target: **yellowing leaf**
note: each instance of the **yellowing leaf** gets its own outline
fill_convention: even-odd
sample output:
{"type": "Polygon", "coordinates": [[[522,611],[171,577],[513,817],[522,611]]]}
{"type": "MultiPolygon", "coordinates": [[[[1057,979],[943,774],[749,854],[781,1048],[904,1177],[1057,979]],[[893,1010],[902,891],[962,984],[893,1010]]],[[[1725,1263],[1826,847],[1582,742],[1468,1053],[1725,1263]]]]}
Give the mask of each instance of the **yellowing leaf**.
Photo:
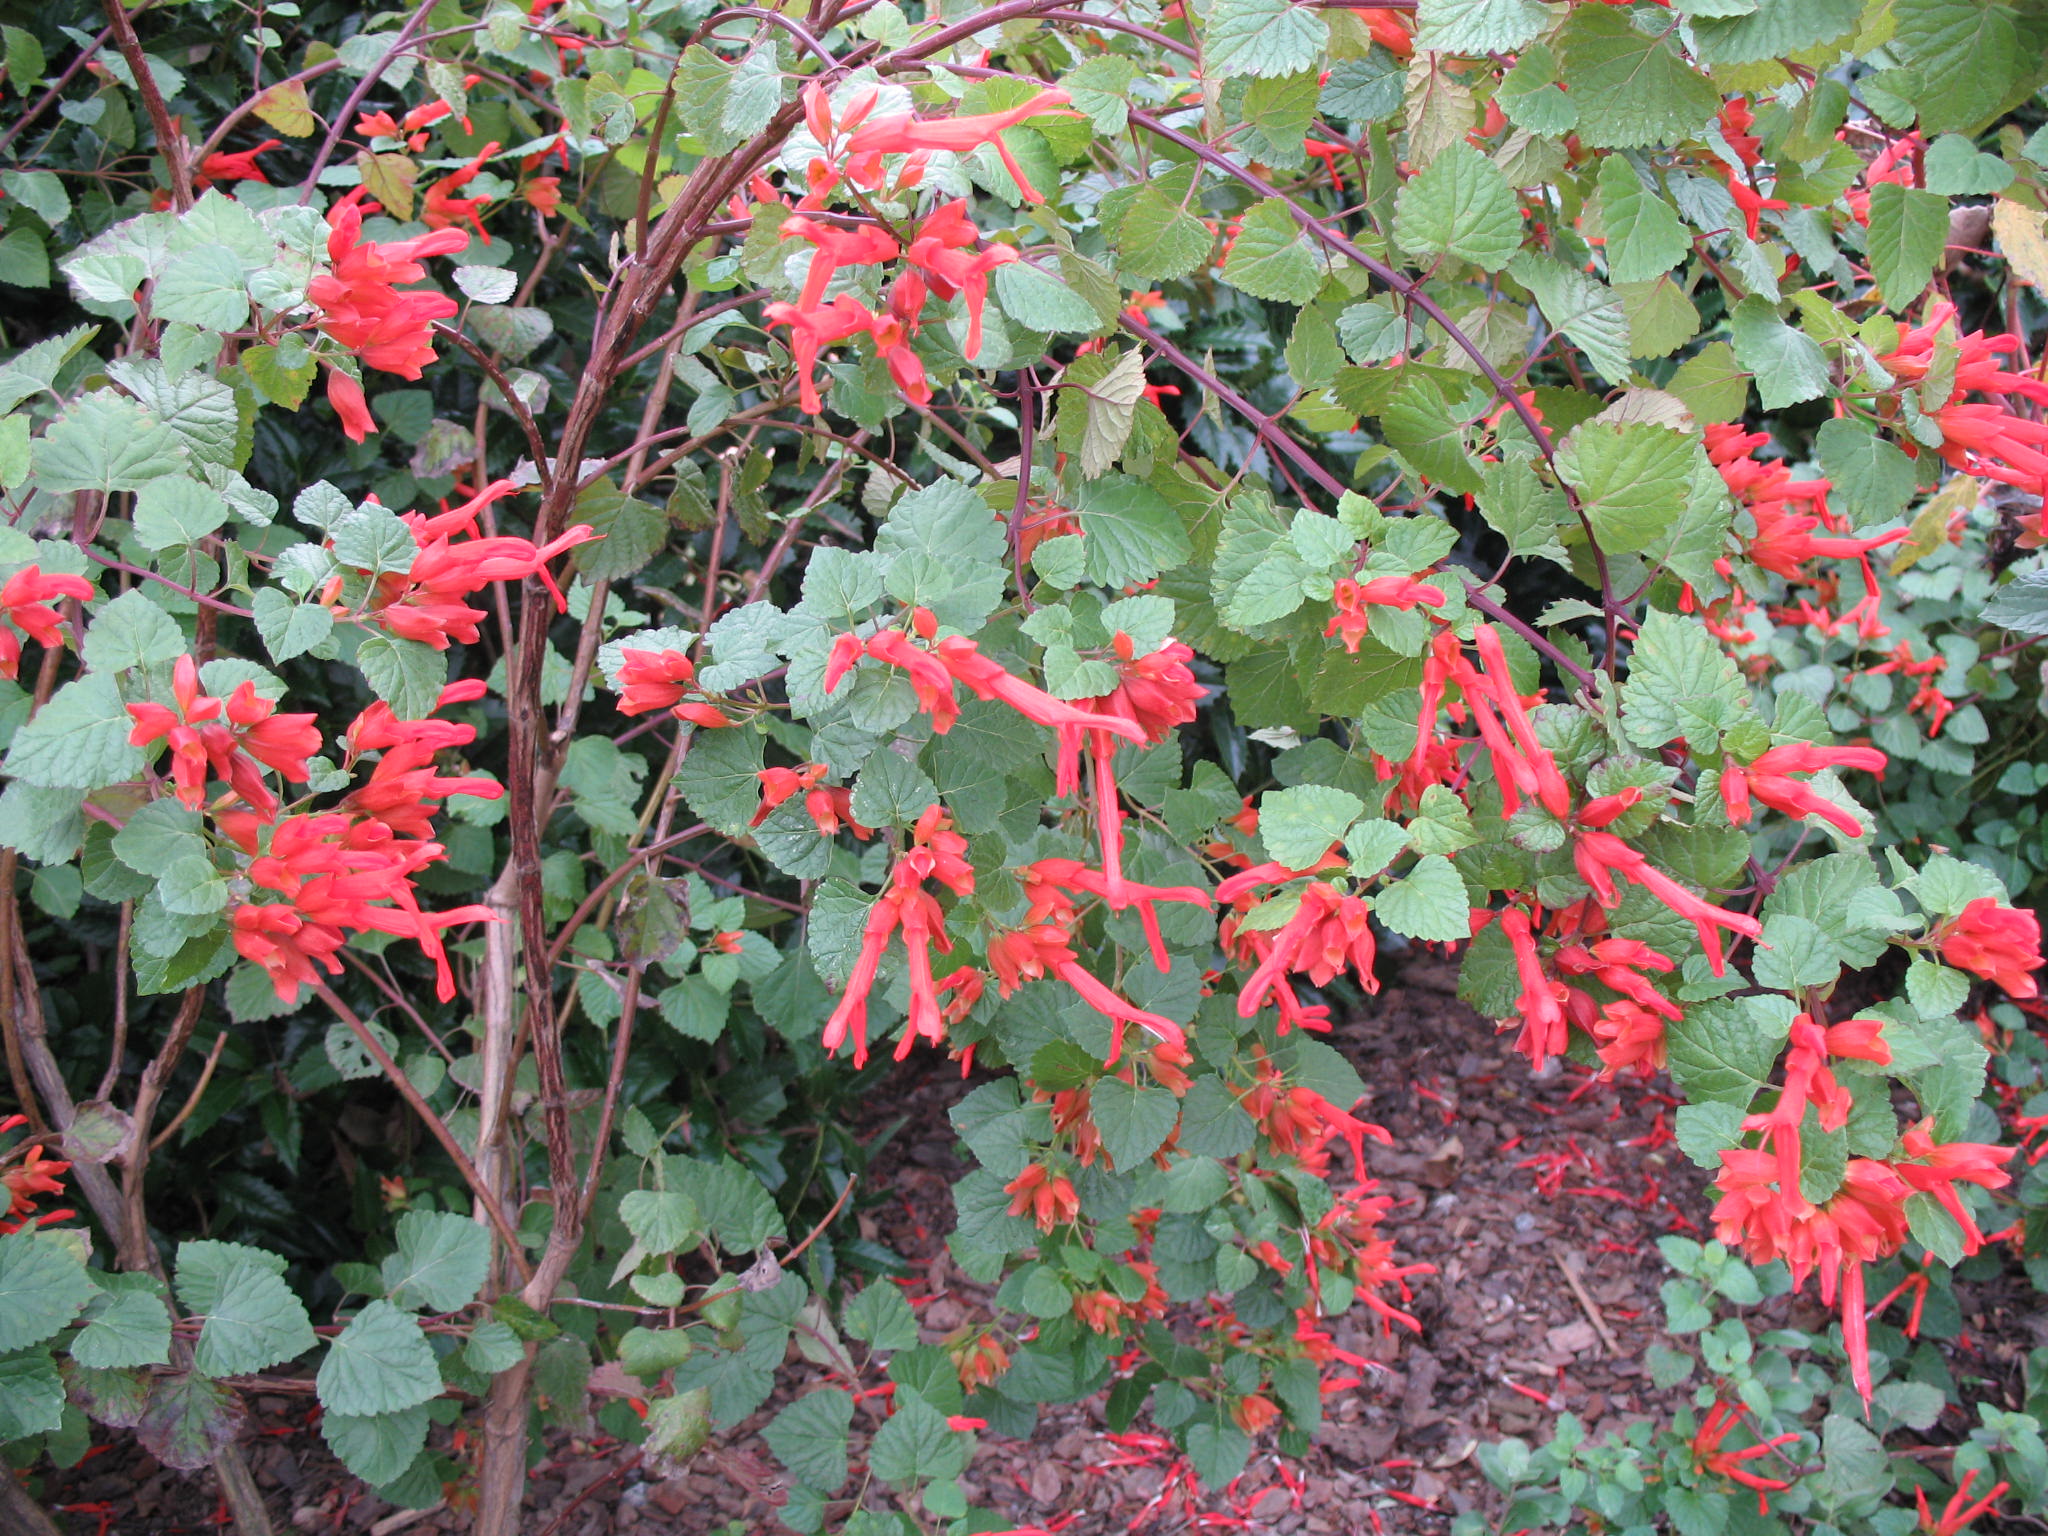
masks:
{"type": "Polygon", "coordinates": [[[258,97],[253,109],[255,115],[278,132],[290,137],[306,137],[314,131],[316,120],[310,108],[306,87],[302,81],[290,80],[273,85],[258,97]]]}
{"type": "Polygon", "coordinates": [[[1956,475],[1946,482],[1915,516],[1910,526],[1908,538],[1902,543],[1890,566],[1891,575],[1900,574],[1934,551],[1946,540],[1951,516],[1975,506],[1981,491],[1981,484],[1974,476],[1956,475]]]}
{"type": "Polygon", "coordinates": [[[419,174],[418,166],[405,155],[392,153],[378,154],[363,152],[356,156],[357,165],[369,194],[384,206],[390,215],[401,222],[410,220],[413,214],[415,188],[419,174]]]}
{"type": "Polygon", "coordinates": [[[2031,210],[2012,200],[2001,198],[1993,206],[1992,227],[1998,245],[2015,275],[2039,288],[2048,289],[2048,233],[2044,233],[2044,225],[2048,225],[2048,215],[2031,210]]]}

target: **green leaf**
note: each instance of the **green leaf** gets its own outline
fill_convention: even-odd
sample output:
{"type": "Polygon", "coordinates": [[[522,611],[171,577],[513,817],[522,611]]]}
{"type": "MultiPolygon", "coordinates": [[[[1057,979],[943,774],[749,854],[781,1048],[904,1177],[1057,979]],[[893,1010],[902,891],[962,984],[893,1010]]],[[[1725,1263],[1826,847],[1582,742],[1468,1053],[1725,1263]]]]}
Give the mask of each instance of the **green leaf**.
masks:
{"type": "Polygon", "coordinates": [[[1494,164],[1471,145],[1462,142],[1452,145],[1403,186],[1397,198],[1394,234],[1397,245],[1409,255],[1420,257],[1447,255],[1469,261],[1488,271],[1502,270],[1522,244],[1522,217],[1518,197],[1494,164]]]}
{"type": "Polygon", "coordinates": [[[727,837],[745,836],[760,801],[759,771],[763,765],[762,737],[747,729],[696,731],[674,781],[696,816],[727,837]]]}
{"type": "Polygon", "coordinates": [[[1816,438],[1817,453],[1823,473],[1832,483],[1829,499],[1831,507],[1848,515],[1854,525],[1861,527],[1886,522],[1900,515],[1914,495],[1918,480],[1913,462],[1896,446],[1859,421],[1837,417],[1822,424],[1816,438]]]}
{"type": "Polygon", "coordinates": [[[295,411],[303,404],[317,375],[318,367],[310,349],[301,346],[288,355],[283,347],[260,344],[242,348],[238,360],[259,391],[273,403],[295,411]]]}
{"type": "Polygon", "coordinates": [[[969,1446],[968,1438],[949,1429],[945,1416],[915,1392],[898,1390],[894,1412],[875,1435],[869,1449],[869,1465],[874,1476],[890,1484],[906,1487],[921,1479],[954,1477],[965,1467],[969,1446]]]}
{"type": "Polygon", "coordinates": [[[258,588],[252,600],[253,620],[273,660],[280,664],[311,651],[327,639],[335,627],[332,611],[320,603],[295,601],[283,591],[274,587],[258,588]]]}
{"type": "Polygon", "coordinates": [[[57,1430],[64,1420],[65,1388],[48,1351],[34,1351],[0,1356],[0,1442],[13,1442],[57,1430]]]}
{"type": "Polygon", "coordinates": [[[101,671],[79,677],[59,689],[42,709],[16,732],[4,766],[10,775],[32,785],[88,791],[136,777],[143,765],[143,751],[127,742],[133,723],[122,702],[112,675],[101,671]]]}
{"type": "Polygon", "coordinates": [[[642,569],[665,547],[668,531],[667,511],[635,497],[625,495],[608,475],[580,490],[572,521],[588,524],[602,537],[575,547],[571,557],[575,569],[591,581],[620,579],[642,569]]]}
{"type": "Polygon", "coordinates": [[[206,330],[226,332],[238,329],[248,321],[250,310],[241,262],[228,249],[210,244],[173,257],[157,278],[151,297],[151,310],[158,319],[189,324],[206,330]]]}
{"type": "Polygon", "coordinates": [[[915,1347],[920,1342],[916,1317],[900,1291],[893,1285],[879,1281],[868,1285],[846,1303],[842,1320],[848,1334],[873,1346],[876,1350],[886,1352],[915,1347]]]}
{"type": "Polygon", "coordinates": [[[1551,20],[1550,12],[1535,0],[1420,0],[1416,10],[1418,28],[1414,45],[1420,49],[1477,57],[1498,52],[1516,52],[1547,29],[1551,20]]]}
{"type": "Polygon", "coordinates": [[[1388,886],[1375,897],[1374,910],[1386,927],[1407,937],[1430,941],[1455,941],[1470,937],[1470,901],[1463,881],[1447,857],[1434,853],[1421,859],[1407,877],[1388,886]]]}
{"type": "Polygon", "coordinates": [[[43,77],[46,66],[46,57],[39,39],[32,33],[14,26],[0,27],[0,39],[4,39],[4,63],[8,83],[17,95],[25,97],[32,93],[43,77]]]}
{"type": "MultiPolygon", "coordinates": [[[[1126,277],[1152,279],[1183,277],[1204,265],[1215,246],[1215,233],[1186,204],[1185,196],[1173,189],[1170,178],[1141,188],[1127,206],[1111,242],[1117,253],[1119,269],[1126,277]]],[[[1180,178],[1191,186],[1193,177],[1180,178]]]]}
{"type": "Polygon", "coordinates": [[[1187,1430],[1187,1450],[1190,1463],[1204,1487],[1219,1491],[1225,1488],[1243,1472],[1250,1458],[1252,1442],[1235,1424],[1224,1422],[1198,1422],[1187,1430]]]}
{"type": "Polygon", "coordinates": [[[2019,634],[2048,634],[2048,571],[2037,570],[2023,573],[1996,592],[1981,614],[1984,621],[2019,634]]]}
{"type": "Polygon", "coordinates": [[[1840,1413],[1829,1413],[1823,1423],[1821,1437],[1823,1468],[1818,1479],[1818,1492],[1832,1504],[1838,1505],[1861,1500],[1876,1500],[1894,1486],[1889,1457],[1881,1440],[1856,1420],[1840,1413]]]}
{"type": "Polygon", "coordinates": [[[1237,76],[1278,77],[1318,67],[1329,40],[1329,26],[1315,11],[1279,0],[1218,0],[1209,13],[1204,36],[1203,57],[1208,72],[1219,79],[1237,76]]]}
{"type": "Polygon", "coordinates": [[[1582,423],[1567,436],[1557,455],[1558,476],[1579,492],[1581,506],[1601,547],[1610,553],[1642,551],[1653,546],[1673,528],[1683,513],[1700,449],[1691,435],[1645,421],[1616,425],[1595,420],[1582,423]]]}
{"type": "Polygon", "coordinates": [[[1557,538],[1559,528],[1571,518],[1570,507],[1561,491],[1543,482],[1527,458],[1506,458],[1484,468],[1482,487],[1475,500],[1486,521],[1507,540],[1513,555],[1541,555],[1563,564],[1568,554],[1557,538]]]}
{"type": "Polygon", "coordinates": [[[1006,556],[1007,542],[1003,525],[983,499],[966,485],[949,477],[919,488],[898,499],[875,539],[875,552],[886,558],[915,553],[926,555],[951,568],[975,565],[1000,566],[1006,556]]]}
{"type": "Polygon", "coordinates": [[[1867,243],[1869,270],[1878,283],[1887,308],[1899,312],[1923,293],[1946,247],[1949,233],[1949,206],[1945,196],[1884,181],[1871,189],[1867,243]]]}
{"type": "Polygon", "coordinates": [[[638,1244],[649,1253],[658,1255],[675,1253],[699,1240],[703,1232],[703,1221],[697,1205],[690,1195],[680,1190],[633,1190],[622,1196],[619,1214],[638,1244]]]}
{"type": "Polygon", "coordinates": [[[304,1353],[317,1343],[305,1307],[279,1275],[265,1264],[239,1258],[225,1265],[213,1279],[213,1295],[204,1311],[205,1321],[193,1358],[196,1368],[213,1377],[255,1373],[304,1353]]]}
{"type": "Polygon", "coordinates": [[[140,589],[131,589],[115,598],[95,615],[79,647],[88,667],[99,672],[112,672],[170,662],[186,653],[187,643],[176,620],[140,589]]]}
{"type": "Polygon", "coordinates": [[[688,1360],[695,1351],[695,1341],[691,1329],[682,1327],[665,1329],[634,1327],[624,1335],[619,1344],[619,1363],[629,1373],[650,1382],[657,1381],[670,1370],[688,1360]]]}
{"type": "Polygon", "coordinates": [[[251,1246],[218,1240],[196,1239],[180,1243],[176,1258],[175,1287],[179,1299],[190,1313],[202,1315],[211,1311],[220,1293],[222,1280],[234,1266],[246,1263],[282,1277],[288,1265],[281,1256],[251,1246]]]}
{"type": "Polygon", "coordinates": [[[1088,579],[1113,590],[1144,581],[1185,564],[1194,552],[1178,511],[1148,484],[1119,474],[1083,484],[1075,509],[1082,532],[1088,579]]]}
{"type": "Polygon", "coordinates": [[[1133,1172],[1163,1144],[1179,1119],[1179,1100],[1167,1089],[1156,1087],[1140,1088],[1116,1078],[1105,1078],[1097,1082],[1090,1093],[1090,1114],[1114,1171],[1133,1172]]]}
{"type": "Polygon", "coordinates": [[[1407,381],[1379,412],[1380,427],[1388,444],[1400,453],[1404,461],[1434,486],[1465,494],[1477,493],[1483,482],[1465,436],[1466,419],[1462,409],[1454,410],[1441,385],[1424,374],[1407,381]]]}
{"type": "Polygon", "coordinates": [[[1789,1030],[1790,1012],[1775,1021],[1761,1005],[1772,1000],[1715,1000],[1690,1005],[1683,1020],[1667,1023],[1666,1038],[1671,1076],[1692,1100],[1719,1103],[1747,1111],[1756,1095],[1772,1083],[1776,1060],[1789,1030]]]}
{"type": "Polygon", "coordinates": [[[130,1368],[169,1362],[170,1315],[155,1286],[140,1286],[107,1293],[94,1299],[80,1332],[70,1341],[70,1354],[75,1362],[90,1369],[130,1368]]]}
{"type": "Polygon", "coordinates": [[[210,487],[183,476],[164,476],[147,483],[137,495],[134,517],[136,540],[153,551],[196,543],[223,526],[231,515],[224,497],[210,487]]]}
{"type": "MultiPolygon", "coordinates": [[[[1548,324],[1580,348],[1601,376],[1619,383],[1629,377],[1630,338],[1626,314],[1617,294],[1587,273],[1554,259],[1525,251],[1515,256],[1508,273],[1530,291],[1548,324]]],[[[1583,8],[1573,11],[1574,21],[1586,13],[1583,8]]]]}
{"type": "Polygon", "coordinates": [[[1629,12],[1603,5],[1575,6],[1555,38],[1563,79],[1578,113],[1577,131],[1584,144],[1600,148],[1646,147],[1700,137],[1722,106],[1719,90],[1683,59],[1675,24],[1658,36],[1637,28],[1629,12]]]}
{"type": "Polygon", "coordinates": [[[1271,858],[1292,868],[1305,869],[1315,864],[1335,843],[1340,842],[1351,825],[1366,812],[1364,802],[1348,791],[1320,785],[1307,784],[1265,792],[1260,801],[1259,833],[1271,858]]]}
{"type": "Polygon", "coordinates": [[[440,1394],[442,1382],[434,1354],[416,1319],[384,1300],[370,1302],[332,1343],[315,1377],[319,1402],[330,1412],[359,1415],[388,1414],[423,1403],[440,1394]]]}
{"type": "Polygon", "coordinates": [[[1754,376],[1764,409],[1776,410],[1824,395],[1832,382],[1825,354],[1816,340],[1783,322],[1771,301],[1752,293],[1736,304],[1731,317],[1731,337],[1737,360],[1754,376]]]}
{"type": "Polygon", "coordinates": [[[1731,727],[1749,712],[1749,693],[1735,665],[1716,640],[1692,619],[1653,610],[1648,614],[1630,658],[1629,673],[1623,688],[1623,726],[1630,740],[1640,747],[1656,749],[1684,736],[1700,747],[1731,727]]]}
{"type": "Polygon", "coordinates": [[[185,453],[176,434],[142,404],[109,391],[100,391],[73,401],[33,446],[32,461],[39,488],[53,494],[83,490],[137,490],[155,478],[176,473],[185,466],[185,453]]]}
{"type": "Polygon", "coordinates": [[[16,1351],[51,1337],[83,1309],[97,1290],[74,1251],[57,1240],[38,1235],[32,1226],[0,1238],[0,1353],[16,1351]]]}
{"type": "Polygon", "coordinates": [[[938,801],[937,789],[913,761],[891,750],[883,750],[869,758],[856,783],[849,804],[854,819],[866,827],[913,826],[924,810],[938,801]]]}
{"type": "Polygon", "coordinates": [[[824,1494],[836,1493],[846,1481],[848,1437],[853,1415],[853,1398],[841,1388],[827,1386],[801,1396],[780,1411],[762,1434],[770,1449],[797,1481],[824,1494]]]}
{"type": "Polygon", "coordinates": [[[1675,210],[1664,198],[1649,188],[1624,156],[1603,156],[1599,177],[1600,215],[1611,282],[1618,284],[1645,281],[1668,271],[1690,253],[1691,241],[1675,210]]]}
{"type": "Polygon", "coordinates": [[[2022,68],[2021,46],[2013,15],[2005,6],[1968,0],[1896,0],[1893,51],[1910,69],[1887,77],[1919,110],[1921,130],[1930,133],[1972,130],[2000,107],[2022,68]]]}
{"type": "Polygon", "coordinates": [[[1024,329],[1037,332],[1091,334],[1104,328],[1093,308],[1072,287],[1053,274],[1022,260],[997,267],[994,280],[995,297],[1003,312],[1024,329]]]}
{"type": "Polygon", "coordinates": [[[373,635],[361,643],[356,654],[357,665],[376,694],[402,719],[421,719],[432,713],[447,682],[447,654],[423,642],[393,636],[373,635]]]}
{"type": "Polygon", "coordinates": [[[329,1448],[353,1475],[374,1486],[392,1482],[406,1471],[423,1450],[430,1422],[427,1410],[420,1405],[395,1412],[370,1415],[327,1413],[322,1416],[321,1433],[329,1448]]]}
{"type": "Polygon", "coordinates": [[[1714,69],[1786,58],[1843,36],[1856,28],[1864,10],[1859,0],[1799,0],[1795,3],[1759,4],[1742,15],[1693,15],[1692,22],[1696,52],[1700,62],[1714,69]]]}
{"type": "Polygon", "coordinates": [[[411,1309],[424,1308],[439,1313],[454,1312],[474,1301],[489,1271],[490,1241],[485,1229],[474,1220],[451,1212],[408,1211],[398,1219],[396,1230],[397,1250],[383,1260],[382,1275],[386,1297],[397,1307],[411,1309]]]}
{"type": "MultiPolygon", "coordinates": [[[[1220,273],[1224,282],[1254,297],[1305,305],[1315,299],[1324,279],[1324,263],[1296,222],[1287,200],[1274,196],[1255,204],[1243,215],[1242,226],[1220,273]]],[[[1325,25],[1313,12],[1291,8],[1276,0],[1276,4],[1291,15],[1310,18],[1319,29],[1325,25]]]]}
{"type": "Polygon", "coordinates": [[[1256,1137],[1256,1125],[1220,1077],[1203,1076],[1196,1079],[1182,1102],[1181,1131],[1176,1145],[1187,1154],[1225,1159],[1235,1158],[1250,1148],[1256,1137]]]}

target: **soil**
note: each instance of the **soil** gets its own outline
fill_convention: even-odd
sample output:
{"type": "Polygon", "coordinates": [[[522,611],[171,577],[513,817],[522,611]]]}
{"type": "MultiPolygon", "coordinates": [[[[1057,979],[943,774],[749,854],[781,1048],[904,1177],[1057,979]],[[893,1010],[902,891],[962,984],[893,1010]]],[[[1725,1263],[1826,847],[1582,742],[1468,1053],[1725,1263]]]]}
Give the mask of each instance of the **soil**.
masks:
{"type": "MultiPolygon", "coordinates": [[[[1334,1325],[1336,1341],[1371,1362],[1358,1381],[1326,1398],[1327,1423],[1305,1460],[1287,1463],[1268,1451],[1230,1489],[1196,1493],[1184,1463],[1155,1435],[1110,1435],[1099,1400],[1046,1410],[1028,1443],[986,1436],[964,1482],[972,1503],[997,1509],[1022,1531],[1098,1536],[1129,1530],[1442,1536],[1457,1513],[1498,1508],[1474,1458],[1480,1442],[1510,1435],[1543,1440],[1557,1411],[1576,1413],[1596,1440],[1632,1421],[1667,1419],[1678,1399],[1651,1386],[1641,1358],[1661,1333],[1659,1236],[1698,1233],[1708,1206],[1704,1178],[1670,1142],[1671,1100],[1656,1079],[1604,1083],[1562,1063],[1533,1075],[1509,1042],[1455,999],[1455,964],[1417,954],[1400,966],[1368,1009],[1328,1038],[1357,1065],[1372,1095],[1359,1113],[1393,1132],[1393,1147],[1367,1146],[1370,1171],[1400,1203],[1386,1225],[1401,1261],[1437,1267],[1412,1283],[1420,1335],[1386,1330],[1361,1309],[1334,1325]]],[[[652,1480],[632,1447],[602,1438],[557,1436],[529,1480],[530,1536],[778,1532],[779,1472],[759,1433],[809,1368],[795,1364],[775,1402],[706,1448],[683,1478],[652,1480]]],[[[933,1339],[988,1310],[990,1291],[961,1277],[945,1251],[950,1183],[964,1171],[945,1114],[965,1088],[949,1070],[907,1072],[888,1112],[911,1117],[873,1173],[899,1200],[860,1216],[864,1228],[913,1263],[907,1286],[933,1339]]],[[[395,1511],[347,1477],[309,1424],[309,1398],[256,1395],[246,1449],[279,1531],[387,1535],[465,1531],[468,1517],[457,1510],[395,1511]]],[[[224,1515],[210,1472],[187,1477],[160,1468],[129,1437],[116,1433],[72,1470],[43,1476],[36,1491],[67,1531],[82,1536],[165,1536],[221,1530],[224,1515]]],[[[1954,1362],[1964,1372],[2011,1382],[2034,1337],[2029,1296],[1979,1286],[1966,1301],[1975,1358],[1954,1362]]],[[[880,1423],[878,1399],[856,1417],[856,1445],[880,1423]]]]}

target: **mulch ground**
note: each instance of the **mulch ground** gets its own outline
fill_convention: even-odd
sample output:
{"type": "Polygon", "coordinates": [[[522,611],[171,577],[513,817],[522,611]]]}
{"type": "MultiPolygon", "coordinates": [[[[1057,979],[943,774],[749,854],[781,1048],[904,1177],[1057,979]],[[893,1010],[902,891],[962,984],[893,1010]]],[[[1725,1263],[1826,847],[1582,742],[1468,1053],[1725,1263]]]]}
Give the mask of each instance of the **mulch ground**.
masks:
{"type": "MultiPolygon", "coordinates": [[[[1368,1009],[1329,1037],[1360,1069],[1372,1096],[1359,1113],[1394,1132],[1393,1147],[1367,1146],[1371,1172],[1400,1204],[1386,1225],[1402,1262],[1436,1266],[1412,1285],[1421,1334],[1385,1331],[1361,1309],[1333,1326],[1337,1342],[1372,1362],[1356,1383],[1326,1398],[1327,1425],[1301,1463],[1262,1454],[1232,1489],[1195,1492],[1185,1466],[1157,1436],[1109,1434],[1099,1401],[1047,1409],[1029,1442],[986,1437],[964,1481],[972,1501],[1034,1530],[1077,1536],[1205,1531],[1441,1536],[1456,1513],[1498,1506],[1474,1459],[1479,1443],[1509,1435],[1541,1440],[1558,1410],[1576,1413],[1597,1439],[1634,1420],[1668,1418],[1676,1399],[1651,1387],[1641,1357],[1661,1331],[1659,1236],[1697,1232],[1708,1206],[1704,1178],[1670,1143],[1671,1101],[1656,1082],[1597,1083],[1575,1068],[1533,1076],[1509,1042],[1455,999],[1455,965],[1418,955],[1398,969],[1368,1009]]],[[[683,1478],[651,1480],[632,1447],[560,1436],[530,1479],[530,1536],[777,1532],[779,1472],[758,1436],[781,1397],[705,1450],[683,1478]]],[[[911,1260],[921,1316],[934,1339],[989,1309],[989,1291],[958,1274],[944,1248],[951,1182],[963,1172],[945,1113],[965,1090],[947,1070],[907,1074],[887,1111],[910,1116],[874,1177],[893,1199],[860,1217],[865,1230],[911,1260]]],[[[468,1518],[454,1510],[394,1511],[347,1478],[306,1423],[304,1398],[258,1397],[252,1404],[251,1464],[281,1531],[394,1534],[464,1531],[468,1518]]],[[[80,1536],[155,1536],[220,1529],[212,1475],[165,1472],[123,1435],[76,1468],[44,1478],[38,1494],[80,1536]]],[[[2037,1311],[2018,1290],[1972,1315],[1976,1373],[2004,1379],[2039,1339],[2023,1325],[2037,1311]]],[[[877,1398],[855,1420],[856,1445],[880,1423],[877,1398]]]]}

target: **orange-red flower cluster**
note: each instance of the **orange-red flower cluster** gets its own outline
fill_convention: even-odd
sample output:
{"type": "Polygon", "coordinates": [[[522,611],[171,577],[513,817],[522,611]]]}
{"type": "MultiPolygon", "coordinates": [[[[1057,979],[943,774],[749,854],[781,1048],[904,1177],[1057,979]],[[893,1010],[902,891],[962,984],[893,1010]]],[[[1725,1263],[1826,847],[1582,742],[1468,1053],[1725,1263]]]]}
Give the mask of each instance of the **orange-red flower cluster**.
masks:
{"type": "MultiPolygon", "coordinates": [[[[328,211],[330,271],[315,276],[308,285],[308,298],[319,310],[318,328],[361,359],[365,366],[417,381],[424,366],[434,361],[431,323],[456,315],[460,306],[446,294],[414,290],[399,292],[396,285],[417,283],[425,279],[424,257],[459,252],[469,244],[466,231],[442,228],[426,235],[390,242],[366,242],[361,238],[363,190],[358,188],[328,211]]],[[[328,394],[351,440],[359,442],[376,429],[359,380],[329,362],[328,394]]]]}
{"type": "MultiPolygon", "coordinates": [[[[578,524],[541,547],[519,536],[478,536],[477,525],[484,508],[520,488],[513,480],[493,481],[467,502],[431,517],[414,512],[401,515],[416,540],[416,554],[407,570],[377,572],[362,606],[370,619],[394,635],[445,650],[452,640],[474,645],[479,638],[478,623],[488,615],[461,600],[490,583],[539,576],[553,596],[558,610],[566,611],[566,601],[546,569],[547,563],[572,546],[600,537],[591,526],[578,524]]],[[[327,601],[334,602],[342,590],[342,577],[329,586],[327,601]]]]}
{"type": "Polygon", "coordinates": [[[911,997],[909,1015],[896,1055],[902,1060],[919,1038],[941,1045],[947,1024],[962,1016],[980,992],[979,973],[966,966],[937,981],[931,972],[930,949],[950,952],[952,944],[945,927],[945,914],[925,882],[933,881],[960,897],[974,893],[974,874],[965,857],[966,840],[951,829],[949,814],[936,804],[923,811],[913,832],[913,846],[898,858],[890,872],[887,888],[872,906],[863,928],[861,947],[848,982],[823,1032],[823,1045],[832,1053],[851,1038],[854,1066],[864,1066],[867,1056],[867,1003],[891,937],[900,931],[909,967],[911,997]],[[955,993],[959,1009],[940,1004],[940,993],[955,993]]]}
{"type": "Polygon", "coordinates": [[[243,680],[225,701],[203,693],[196,660],[189,655],[180,657],[172,670],[174,707],[152,702],[132,703],[125,706],[133,721],[129,744],[142,746],[166,739],[172,755],[172,776],[177,799],[195,810],[205,803],[209,779],[225,780],[232,794],[265,820],[276,814],[280,802],[262,778],[266,766],[293,783],[308,781],[307,758],[321,749],[321,738],[312,714],[277,714],[275,702],[257,695],[253,681],[243,680]]]}
{"type": "Polygon", "coordinates": [[[83,577],[65,574],[46,574],[34,562],[11,574],[0,588],[0,676],[10,680],[17,678],[24,636],[48,648],[62,644],[64,620],[50,604],[53,598],[71,598],[86,602],[95,595],[93,586],[83,577]]]}

